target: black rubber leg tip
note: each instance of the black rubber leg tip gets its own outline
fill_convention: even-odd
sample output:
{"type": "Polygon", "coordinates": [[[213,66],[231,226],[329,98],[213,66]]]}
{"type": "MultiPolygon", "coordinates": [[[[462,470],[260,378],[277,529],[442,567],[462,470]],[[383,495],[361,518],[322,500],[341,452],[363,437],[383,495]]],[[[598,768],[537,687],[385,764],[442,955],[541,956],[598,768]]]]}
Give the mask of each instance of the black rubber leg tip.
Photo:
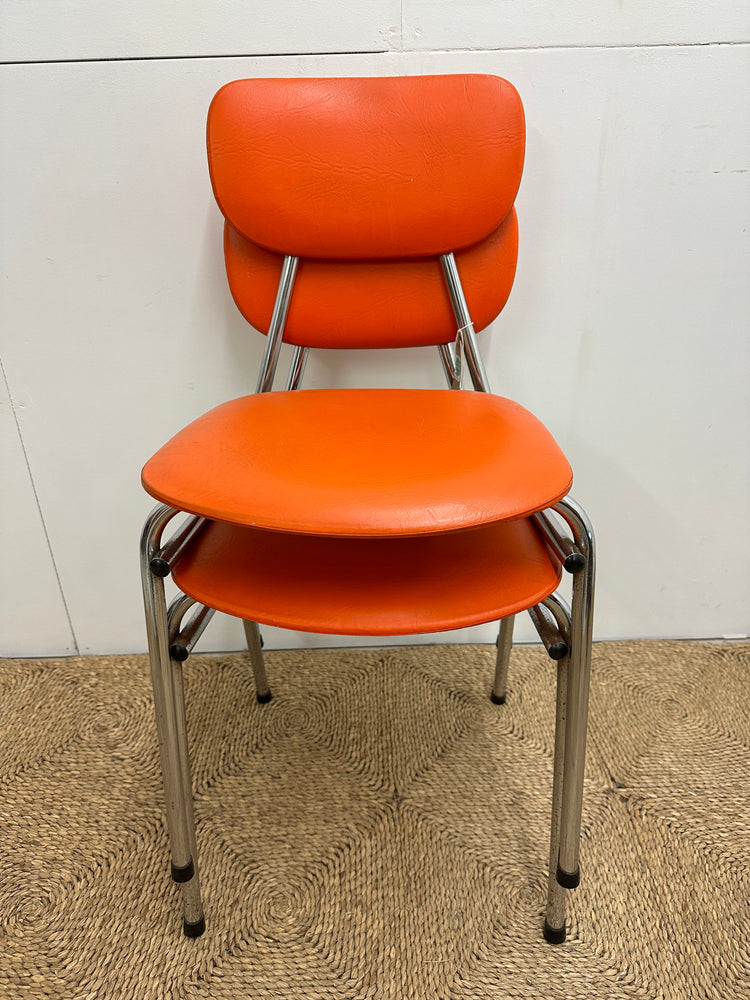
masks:
{"type": "Polygon", "coordinates": [[[560,944],[564,942],[566,938],[566,928],[564,923],[562,927],[558,928],[551,927],[545,919],[543,934],[546,941],[551,944],[560,944]]]}
{"type": "Polygon", "coordinates": [[[182,884],[191,881],[195,873],[194,863],[191,856],[185,866],[176,866],[172,861],[171,866],[171,876],[174,882],[178,884],[182,884]]]}
{"type": "Polygon", "coordinates": [[[499,705],[505,704],[506,700],[506,696],[505,694],[498,696],[493,690],[490,694],[490,699],[494,704],[499,705]]]}
{"type": "Polygon", "coordinates": [[[256,695],[257,702],[261,704],[266,704],[272,700],[272,693],[269,691],[268,693],[261,695],[256,695]]]}
{"type": "Polygon", "coordinates": [[[189,938],[196,938],[201,936],[205,930],[205,920],[202,916],[198,922],[191,923],[186,920],[183,920],[183,931],[185,936],[189,938]]]}
{"type": "Polygon", "coordinates": [[[556,879],[559,885],[564,888],[569,889],[574,889],[578,887],[580,882],[580,871],[578,868],[573,872],[568,872],[561,868],[558,863],[556,879]]]}

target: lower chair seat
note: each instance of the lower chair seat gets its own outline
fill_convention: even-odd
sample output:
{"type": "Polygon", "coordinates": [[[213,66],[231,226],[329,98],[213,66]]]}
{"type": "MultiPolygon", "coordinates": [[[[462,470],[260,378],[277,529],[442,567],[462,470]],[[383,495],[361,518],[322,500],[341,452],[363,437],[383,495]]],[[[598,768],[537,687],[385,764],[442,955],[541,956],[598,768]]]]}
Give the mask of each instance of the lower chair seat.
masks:
{"type": "Polygon", "coordinates": [[[554,591],[560,580],[560,566],[554,563],[531,520],[523,519],[464,531],[416,537],[377,539],[324,538],[308,535],[300,536],[214,522],[208,523],[173,569],[174,580],[182,591],[202,603],[228,614],[263,624],[316,633],[363,635],[396,635],[448,630],[500,619],[538,603],[554,591]]]}
{"type": "Polygon", "coordinates": [[[569,464],[547,429],[518,403],[486,393],[442,390],[343,389],[262,393],[230,401],[205,414],[177,434],[146,464],[141,478],[145,488],[154,498],[179,509],[220,521],[278,531],[343,536],[403,536],[456,530],[521,517],[554,504],[568,493],[573,478],[569,464]]]}

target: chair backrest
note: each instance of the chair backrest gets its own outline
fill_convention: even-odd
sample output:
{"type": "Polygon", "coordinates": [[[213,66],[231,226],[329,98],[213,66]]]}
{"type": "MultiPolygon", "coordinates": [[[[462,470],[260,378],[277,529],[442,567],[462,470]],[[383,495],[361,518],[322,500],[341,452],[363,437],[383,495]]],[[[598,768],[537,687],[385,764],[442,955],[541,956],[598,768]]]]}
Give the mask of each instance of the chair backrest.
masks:
{"type": "Polygon", "coordinates": [[[505,303],[514,277],[517,252],[517,226],[513,204],[520,182],[524,152],[524,117],[519,95],[507,80],[483,75],[384,78],[238,80],[221,88],[210,106],[207,131],[209,165],[215,196],[226,220],[225,255],[230,288],[241,313],[262,333],[268,330],[283,255],[302,257],[283,338],[290,343],[316,347],[382,347],[448,343],[454,339],[456,326],[437,257],[454,251],[476,329],[491,323],[505,303]]]}

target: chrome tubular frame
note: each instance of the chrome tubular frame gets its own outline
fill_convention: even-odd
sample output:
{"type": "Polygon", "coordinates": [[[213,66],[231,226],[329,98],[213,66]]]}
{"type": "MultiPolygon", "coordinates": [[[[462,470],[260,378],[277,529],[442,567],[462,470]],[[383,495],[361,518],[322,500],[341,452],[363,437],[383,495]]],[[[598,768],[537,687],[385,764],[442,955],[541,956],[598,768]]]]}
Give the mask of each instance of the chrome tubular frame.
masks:
{"type": "Polygon", "coordinates": [[[309,354],[309,348],[298,346],[294,347],[292,360],[285,387],[285,389],[291,391],[296,390],[300,386],[309,354]]]}
{"type": "MultiPolygon", "coordinates": [[[[460,389],[462,370],[461,357],[465,355],[473,386],[476,391],[490,392],[490,384],[477,342],[475,333],[454,254],[450,253],[439,256],[458,330],[455,345],[437,345],[448,384],[451,389],[460,389]]],[[[505,702],[509,661],[511,653],[514,616],[501,620],[497,643],[497,655],[495,676],[491,693],[491,700],[498,705],[505,702]]]]}
{"type": "Polygon", "coordinates": [[[551,613],[555,620],[558,630],[566,643],[570,648],[570,637],[571,609],[565,600],[555,591],[540,603],[551,613]]]}
{"type": "Polygon", "coordinates": [[[168,607],[167,618],[169,642],[171,656],[171,647],[180,634],[182,620],[189,609],[197,603],[194,599],[184,594],[180,593],[172,602],[168,607]]]}
{"type": "Polygon", "coordinates": [[[561,824],[564,783],[565,745],[566,741],[568,684],[570,654],[557,661],[556,713],[554,745],[551,817],[547,901],[543,933],[546,940],[554,944],[563,943],[566,935],[566,890],[560,883],[557,876],[559,863],[561,824]]]}
{"type": "Polygon", "coordinates": [[[579,849],[586,743],[596,561],[593,529],[585,512],[572,498],[567,497],[554,507],[571,529],[576,547],[585,560],[583,569],[573,575],[573,587],[570,632],[570,648],[567,690],[567,705],[559,854],[557,864],[557,881],[566,888],[575,888],[579,882],[579,849]]]}
{"type": "Polygon", "coordinates": [[[461,374],[456,364],[455,349],[455,345],[445,344],[439,344],[437,347],[445,376],[449,389],[455,389],[460,388],[461,378],[461,374]]]}
{"type": "Polygon", "coordinates": [[[529,615],[537,633],[551,659],[559,660],[567,656],[569,651],[568,642],[558,626],[556,617],[542,603],[528,609],[529,615]]]}
{"type": "Polygon", "coordinates": [[[297,269],[299,258],[289,255],[284,257],[276,298],[267,336],[265,350],[260,370],[256,392],[266,392],[271,390],[280,353],[285,323],[297,269]]]}
{"type": "Polygon", "coordinates": [[[573,541],[560,533],[557,526],[549,516],[548,511],[538,511],[532,515],[532,519],[548,547],[567,572],[572,574],[580,571],[585,566],[585,557],[576,547],[573,541]]]}
{"type": "Polygon", "coordinates": [[[545,939],[551,943],[561,943],[565,938],[565,888],[558,883],[557,876],[560,842],[567,705],[567,692],[570,645],[571,611],[564,599],[555,592],[542,601],[542,605],[554,619],[558,630],[568,647],[568,654],[557,662],[557,687],[550,843],[548,879],[548,893],[544,932],[545,939]]]}
{"type": "Polygon", "coordinates": [[[249,620],[243,620],[243,625],[254,677],[257,701],[262,704],[270,701],[272,697],[266,673],[260,631],[257,623],[249,620]]]}
{"type": "MultiPolygon", "coordinates": [[[[552,943],[565,939],[565,891],[579,884],[579,852],[587,724],[595,575],[595,542],[590,522],[581,507],[568,496],[552,508],[569,526],[573,539],[566,538],[546,511],[532,516],[551,553],[573,577],[572,608],[554,593],[528,612],[550,656],[557,661],[557,690],[548,894],[543,936],[552,943]]],[[[181,662],[187,658],[215,612],[200,603],[184,627],[181,621],[196,602],[186,595],[179,595],[167,610],[164,579],[207,521],[197,515],[190,518],[163,547],[161,541],[165,527],[180,511],[159,504],[147,518],[141,537],[141,572],[157,731],[174,880],[181,885],[185,934],[194,938],[205,930],[199,877],[181,662]]],[[[475,391],[490,391],[453,253],[440,258],[458,328],[455,345],[437,345],[449,387],[459,389],[464,355],[475,391]]],[[[286,256],[283,264],[256,392],[266,392],[272,389],[299,258],[286,256]]],[[[492,702],[505,702],[509,659],[512,647],[514,615],[500,621],[492,702]]],[[[271,700],[259,628],[255,621],[243,621],[259,703],[271,700]]],[[[296,390],[301,384],[309,350],[298,346],[294,351],[285,389],[296,390]]]]}
{"type": "Polygon", "coordinates": [[[173,602],[169,609],[168,616],[170,651],[170,656],[174,659],[180,661],[186,660],[215,614],[215,609],[199,604],[196,611],[186,625],[182,626],[182,619],[189,608],[198,602],[186,595],[179,595],[173,602]]]}
{"type": "Polygon", "coordinates": [[[169,575],[171,568],[177,561],[188,546],[207,523],[207,519],[193,514],[158,552],[151,558],[150,565],[151,570],[158,576],[165,577],[169,575]]]}
{"type": "MultiPolygon", "coordinates": [[[[172,878],[182,886],[184,930],[188,936],[198,936],[205,928],[200,892],[192,801],[192,787],[185,726],[184,702],[180,664],[169,656],[169,623],[164,586],[165,573],[158,571],[169,562],[163,558],[178,549],[173,538],[162,550],[161,539],[165,526],[179,511],[160,503],[147,518],[142,534],[140,550],[141,574],[158,740],[165,799],[167,824],[172,860],[172,878]]],[[[185,528],[175,538],[184,537],[185,528]]]]}
{"type": "Polygon", "coordinates": [[[507,680],[510,656],[512,650],[513,632],[515,616],[511,615],[501,620],[496,644],[497,648],[496,664],[494,680],[490,696],[492,702],[496,704],[504,704],[507,692],[507,680]]]}
{"type": "Polygon", "coordinates": [[[440,258],[456,322],[458,326],[457,349],[462,343],[473,385],[476,391],[490,392],[489,382],[482,358],[477,345],[476,336],[453,253],[442,254],[440,258]]]}
{"type": "Polygon", "coordinates": [[[201,896],[193,801],[193,792],[186,724],[182,663],[171,656],[169,663],[175,709],[176,732],[184,808],[184,821],[187,831],[190,853],[188,866],[184,869],[178,869],[172,865],[172,879],[182,885],[183,899],[183,930],[187,937],[196,937],[203,933],[205,926],[201,896]]]}
{"type": "MultiPolygon", "coordinates": [[[[560,879],[561,837],[563,826],[563,815],[569,816],[571,812],[570,794],[571,790],[570,780],[566,783],[566,766],[569,760],[567,745],[568,733],[567,725],[569,669],[571,658],[571,635],[573,631],[570,608],[559,594],[553,593],[528,612],[551,658],[557,661],[556,709],[547,900],[543,933],[546,940],[553,944],[564,942],[566,935],[566,889],[571,886],[560,879]]],[[[511,649],[514,616],[501,620],[497,644],[498,650],[495,679],[490,700],[501,705],[505,700],[508,663],[511,649]]]]}

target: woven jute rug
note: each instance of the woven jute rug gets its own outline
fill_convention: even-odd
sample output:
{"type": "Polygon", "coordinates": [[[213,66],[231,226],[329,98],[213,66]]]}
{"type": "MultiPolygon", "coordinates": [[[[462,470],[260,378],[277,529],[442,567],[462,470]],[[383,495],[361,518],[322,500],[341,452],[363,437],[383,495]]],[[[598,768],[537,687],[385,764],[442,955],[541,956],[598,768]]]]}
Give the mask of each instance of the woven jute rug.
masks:
{"type": "Polygon", "coordinates": [[[0,662],[0,997],[339,1000],[425,998],[446,1000],[614,998],[744,998],[750,996],[750,644],[633,642],[597,644],[594,655],[580,888],[569,894],[569,935],[564,945],[548,945],[541,937],[545,893],[554,710],[554,666],[537,647],[513,650],[507,704],[495,707],[488,698],[495,650],[477,645],[268,653],[267,662],[274,698],[258,706],[245,655],[195,656],[185,665],[207,930],[197,941],[183,938],[178,892],[170,880],[148,672],[144,656],[0,662]]]}

